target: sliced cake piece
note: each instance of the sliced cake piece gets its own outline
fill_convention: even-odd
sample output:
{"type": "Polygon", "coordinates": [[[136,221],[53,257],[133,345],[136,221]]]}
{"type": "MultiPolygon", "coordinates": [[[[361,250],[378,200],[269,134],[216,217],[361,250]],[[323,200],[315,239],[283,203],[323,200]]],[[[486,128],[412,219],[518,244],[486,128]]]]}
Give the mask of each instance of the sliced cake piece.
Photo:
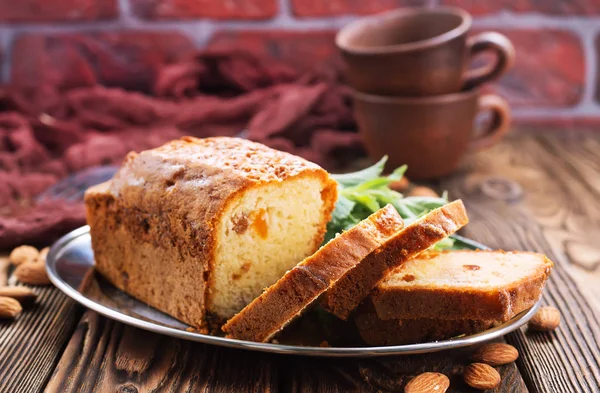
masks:
{"type": "Polygon", "coordinates": [[[321,244],[337,198],[337,184],[324,169],[304,159],[243,139],[220,137],[201,139],[185,137],[151,150],[129,154],[113,179],[88,189],[85,196],[96,269],[114,285],[134,297],[204,332],[209,321],[217,328],[259,295],[265,287],[271,285],[299,261],[315,252],[321,244]]]}
{"type": "Polygon", "coordinates": [[[349,270],[343,277],[331,286],[323,298],[322,304],[327,310],[345,321],[351,313],[360,303],[391,270],[452,234],[468,223],[468,219],[464,205],[460,199],[432,211],[409,225],[389,239],[378,249],[372,253],[353,269],[349,270]]]}
{"type": "Polygon", "coordinates": [[[406,319],[429,318],[452,320],[494,320],[505,321],[534,305],[541,296],[543,288],[553,266],[552,262],[544,255],[530,252],[474,251],[451,251],[447,252],[428,252],[406,262],[391,273],[375,289],[369,297],[380,319],[406,319]]]}
{"type": "Polygon", "coordinates": [[[465,334],[469,335],[483,331],[501,322],[498,321],[478,320],[449,320],[428,318],[410,319],[400,319],[383,320],[378,317],[370,301],[365,301],[356,311],[353,316],[358,332],[366,344],[374,346],[397,345],[420,343],[441,340],[465,334]]]}
{"type": "Polygon", "coordinates": [[[391,205],[387,205],[349,230],[339,235],[289,271],[273,285],[265,290],[262,294],[226,323],[222,328],[228,337],[261,342],[266,342],[296,317],[341,277],[358,264],[368,255],[384,243],[404,225],[401,217],[391,205]]]}

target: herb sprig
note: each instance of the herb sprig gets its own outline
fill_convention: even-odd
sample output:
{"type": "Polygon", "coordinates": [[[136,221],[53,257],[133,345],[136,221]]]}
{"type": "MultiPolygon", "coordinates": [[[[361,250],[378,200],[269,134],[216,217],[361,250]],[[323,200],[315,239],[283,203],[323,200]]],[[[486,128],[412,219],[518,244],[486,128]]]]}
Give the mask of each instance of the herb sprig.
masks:
{"type": "MultiPolygon", "coordinates": [[[[428,197],[406,197],[389,187],[392,182],[400,180],[406,171],[407,165],[395,169],[389,176],[381,176],[388,156],[384,156],[381,160],[372,166],[356,172],[331,176],[338,184],[338,199],[330,221],[327,226],[326,243],[340,233],[349,229],[376,211],[388,204],[392,204],[406,222],[408,224],[431,211],[448,203],[446,192],[440,198],[428,197]]],[[[435,249],[452,249],[455,241],[450,237],[436,244],[435,249]]]]}

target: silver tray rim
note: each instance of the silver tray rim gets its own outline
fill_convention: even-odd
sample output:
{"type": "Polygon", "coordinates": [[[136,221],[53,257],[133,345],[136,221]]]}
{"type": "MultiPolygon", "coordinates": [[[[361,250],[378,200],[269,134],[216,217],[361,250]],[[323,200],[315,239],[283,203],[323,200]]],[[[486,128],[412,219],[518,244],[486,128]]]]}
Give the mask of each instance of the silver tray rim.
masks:
{"type": "MultiPolygon", "coordinates": [[[[50,248],[46,262],[46,268],[51,282],[66,295],[82,305],[108,318],[145,330],[181,339],[225,347],[280,354],[325,357],[369,357],[422,354],[472,346],[501,337],[519,328],[532,318],[540,306],[539,300],[531,309],[522,312],[503,324],[480,333],[433,342],[403,345],[367,347],[320,347],[298,346],[270,343],[261,343],[220,337],[182,330],[153,323],[127,315],[93,300],[89,298],[65,282],[56,270],[56,257],[73,241],[83,236],[89,236],[89,226],[83,226],[68,233],[55,242],[50,248]]],[[[463,242],[477,249],[490,249],[485,246],[469,239],[458,236],[453,236],[463,242]]]]}

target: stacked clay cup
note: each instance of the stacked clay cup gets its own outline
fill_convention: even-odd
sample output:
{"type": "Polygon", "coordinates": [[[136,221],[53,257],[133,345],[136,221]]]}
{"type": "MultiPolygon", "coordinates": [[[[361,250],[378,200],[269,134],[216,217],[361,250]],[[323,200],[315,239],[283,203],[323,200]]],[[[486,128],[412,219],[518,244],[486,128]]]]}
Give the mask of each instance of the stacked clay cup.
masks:
{"type": "Polygon", "coordinates": [[[345,62],[347,79],[354,91],[354,109],[357,122],[369,154],[375,159],[388,154],[388,169],[408,163],[408,176],[413,179],[435,178],[449,174],[457,167],[461,158],[469,151],[487,148],[499,141],[508,130],[510,121],[510,110],[506,102],[497,95],[479,93],[479,86],[496,79],[511,67],[514,59],[514,48],[506,36],[493,32],[470,34],[472,18],[465,10],[452,7],[433,8],[406,8],[360,19],[344,27],[336,36],[336,43],[345,62]],[[489,113],[490,119],[482,130],[475,126],[477,115],[483,112],[489,113]],[[492,54],[486,64],[475,67],[473,59],[484,52],[492,54]]]}

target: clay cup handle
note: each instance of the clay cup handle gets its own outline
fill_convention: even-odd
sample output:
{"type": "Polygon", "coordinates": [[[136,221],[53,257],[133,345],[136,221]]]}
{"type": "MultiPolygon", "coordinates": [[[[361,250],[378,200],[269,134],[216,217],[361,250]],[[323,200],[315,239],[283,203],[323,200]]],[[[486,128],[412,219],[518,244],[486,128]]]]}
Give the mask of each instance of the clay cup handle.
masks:
{"type": "Polygon", "coordinates": [[[462,89],[467,90],[485,83],[496,79],[512,67],[515,56],[515,51],[514,47],[508,38],[500,33],[492,32],[484,32],[469,38],[467,44],[469,51],[469,55],[471,60],[478,54],[489,51],[495,53],[495,62],[467,71],[465,75],[465,80],[462,89]]]}
{"type": "Polygon", "coordinates": [[[488,148],[500,141],[509,130],[511,115],[510,109],[507,102],[499,96],[491,94],[483,95],[478,99],[478,113],[489,111],[492,113],[492,120],[487,130],[486,130],[480,135],[476,137],[470,142],[469,149],[472,151],[488,148]]]}

